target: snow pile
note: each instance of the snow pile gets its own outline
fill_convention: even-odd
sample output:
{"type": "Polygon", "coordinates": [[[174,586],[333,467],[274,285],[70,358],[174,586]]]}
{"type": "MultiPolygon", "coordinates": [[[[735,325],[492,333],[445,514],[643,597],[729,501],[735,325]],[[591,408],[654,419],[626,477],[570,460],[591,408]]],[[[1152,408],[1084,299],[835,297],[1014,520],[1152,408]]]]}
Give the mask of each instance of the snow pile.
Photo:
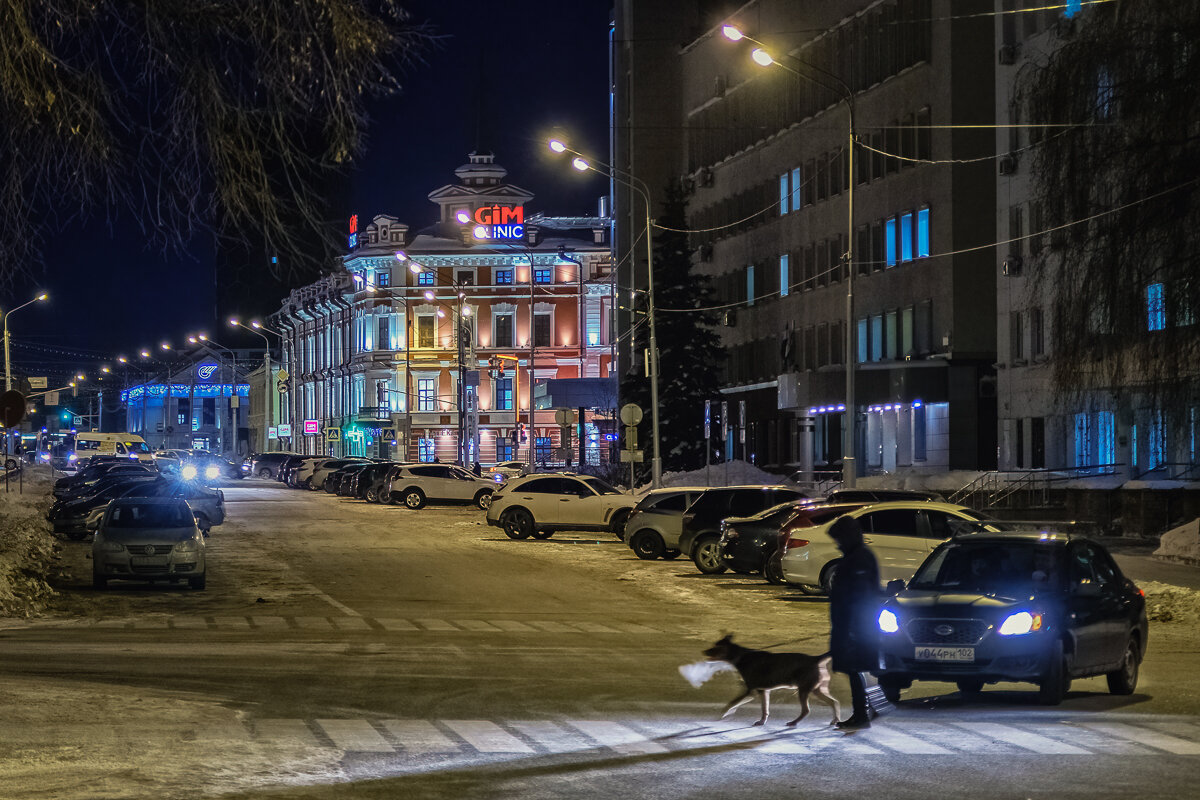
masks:
{"type": "Polygon", "coordinates": [[[1166,623],[1172,622],[1184,623],[1200,621],[1200,591],[1183,587],[1157,582],[1149,582],[1138,584],[1145,594],[1148,620],[1166,623]]]}
{"type": "Polygon", "coordinates": [[[729,486],[786,483],[786,479],[778,475],[767,472],[745,461],[736,460],[686,472],[667,472],[663,474],[663,485],[668,487],[675,486],[729,486]]]}
{"type": "Polygon", "coordinates": [[[49,478],[29,470],[23,478],[23,493],[18,494],[17,487],[10,482],[9,492],[0,491],[0,617],[27,617],[37,612],[55,593],[44,578],[51,570],[51,564],[55,557],[56,543],[45,520],[45,513],[51,503],[49,478]]]}
{"type": "Polygon", "coordinates": [[[1170,560],[1176,560],[1200,565],[1200,518],[1166,532],[1161,536],[1159,548],[1154,552],[1154,556],[1170,560]]]}

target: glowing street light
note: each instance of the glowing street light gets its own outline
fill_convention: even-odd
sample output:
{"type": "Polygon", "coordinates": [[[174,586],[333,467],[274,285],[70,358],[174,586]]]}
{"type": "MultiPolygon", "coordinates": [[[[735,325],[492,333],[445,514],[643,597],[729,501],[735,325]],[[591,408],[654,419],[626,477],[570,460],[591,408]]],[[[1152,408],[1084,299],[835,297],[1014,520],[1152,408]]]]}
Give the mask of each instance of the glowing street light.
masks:
{"type": "Polygon", "coordinates": [[[572,162],[572,166],[579,171],[585,171],[589,169],[590,165],[588,161],[581,157],[575,157],[572,162]]]}
{"type": "Polygon", "coordinates": [[[762,48],[755,48],[751,54],[751,59],[761,66],[769,66],[776,63],[774,59],[769,52],[762,48]]]}
{"type": "Polygon", "coordinates": [[[736,27],[732,25],[726,25],[722,27],[722,34],[731,41],[739,41],[744,38],[744,34],[736,27]]]}
{"type": "Polygon", "coordinates": [[[6,391],[11,391],[12,387],[12,379],[10,367],[10,359],[9,350],[10,340],[8,326],[8,319],[14,313],[34,303],[48,299],[48,293],[41,293],[33,299],[15,308],[4,314],[3,321],[3,338],[4,350],[5,384],[6,391]]]}
{"type": "Polygon", "coordinates": [[[469,214],[464,210],[458,210],[455,215],[456,220],[461,224],[465,225],[471,223],[471,218],[469,214]]]}

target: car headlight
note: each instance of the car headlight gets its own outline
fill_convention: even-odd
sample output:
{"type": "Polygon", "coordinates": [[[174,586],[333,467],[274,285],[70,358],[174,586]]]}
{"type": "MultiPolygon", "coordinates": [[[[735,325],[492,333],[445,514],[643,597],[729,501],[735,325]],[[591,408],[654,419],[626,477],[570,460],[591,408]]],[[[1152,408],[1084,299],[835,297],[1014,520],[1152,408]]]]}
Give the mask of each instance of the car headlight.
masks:
{"type": "Polygon", "coordinates": [[[68,462],[73,462],[77,460],[77,456],[75,453],[71,453],[68,457],[68,462]]]}
{"type": "Polygon", "coordinates": [[[887,609],[883,609],[880,613],[878,619],[878,626],[881,631],[889,634],[898,632],[899,628],[898,619],[895,613],[887,609]]]}
{"type": "Polygon", "coordinates": [[[1043,619],[1042,614],[1023,611],[1011,615],[1004,620],[997,632],[1002,635],[1023,635],[1042,629],[1043,619]]]}
{"type": "Polygon", "coordinates": [[[100,550],[103,552],[111,552],[109,553],[123,552],[125,549],[124,545],[119,543],[105,540],[100,543],[100,550]]]}
{"type": "Polygon", "coordinates": [[[193,479],[197,476],[198,472],[194,465],[187,465],[182,468],[181,473],[182,477],[189,480],[193,479]]]}
{"type": "Polygon", "coordinates": [[[192,538],[178,542],[173,549],[175,553],[194,553],[199,549],[199,545],[196,539],[192,538]]]}
{"type": "Polygon", "coordinates": [[[208,466],[205,470],[205,474],[206,478],[211,479],[217,478],[220,473],[219,467],[215,466],[208,466]]]}

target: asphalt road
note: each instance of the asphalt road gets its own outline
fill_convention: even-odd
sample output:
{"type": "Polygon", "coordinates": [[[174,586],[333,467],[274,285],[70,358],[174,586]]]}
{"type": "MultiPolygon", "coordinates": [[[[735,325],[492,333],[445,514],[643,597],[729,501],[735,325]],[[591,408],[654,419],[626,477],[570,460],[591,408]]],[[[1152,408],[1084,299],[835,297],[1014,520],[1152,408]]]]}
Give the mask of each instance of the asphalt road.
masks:
{"type": "MultiPolygon", "coordinates": [[[[249,480],[226,490],[231,520],[212,532],[208,590],[117,584],[103,593],[91,590],[87,544],[63,542],[59,606],[50,617],[3,623],[0,638],[0,795],[6,798],[616,798],[1064,798],[1193,797],[1200,793],[1200,677],[1194,667],[1200,645],[1190,625],[1155,625],[1138,693],[1123,699],[1106,694],[1103,679],[1077,681],[1062,707],[1038,707],[1030,685],[996,686],[969,700],[945,684],[921,684],[871,730],[847,736],[831,731],[824,706],[792,729],[797,704],[779,693],[766,727],[752,727],[758,712],[749,706],[723,722],[716,715],[740,687],[729,673],[693,689],[677,671],[725,631],[745,645],[818,652],[826,649],[827,605],[747,576],[701,576],[689,562],[642,562],[610,535],[557,534],[548,541],[510,541],[469,508],[384,508],[249,480]]],[[[837,679],[833,691],[848,706],[847,685],[837,679]]]]}

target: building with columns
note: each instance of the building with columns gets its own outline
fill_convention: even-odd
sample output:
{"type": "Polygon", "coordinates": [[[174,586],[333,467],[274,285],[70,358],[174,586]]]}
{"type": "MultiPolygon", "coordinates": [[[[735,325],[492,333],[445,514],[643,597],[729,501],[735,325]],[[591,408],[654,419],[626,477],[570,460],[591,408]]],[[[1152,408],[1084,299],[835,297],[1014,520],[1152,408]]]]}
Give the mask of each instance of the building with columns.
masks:
{"type": "Polygon", "coordinates": [[[428,193],[439,212],[435,224],[419,230],[383,213],[363,224],[352,218],[348,233],[349,251],[338,271],[290,294],[270,325],[284,334],[283,365],[289,377],[289,409],[283,413],[295,422],[291,446],[299,452],[373,456],[393,459],[491,464],[509,460],[598,464],[607,461],[616,400],[610,220],[606,215],[566,218],[528,213],[533,193],[505,181],[508,172],[487,153],[474,153],[455,172],[458,180],[428,193]],[[569,453],[554,411],[565,402],[547,389],[557,386],[588,389],[589,404],[567,429],[569,453]]]}

